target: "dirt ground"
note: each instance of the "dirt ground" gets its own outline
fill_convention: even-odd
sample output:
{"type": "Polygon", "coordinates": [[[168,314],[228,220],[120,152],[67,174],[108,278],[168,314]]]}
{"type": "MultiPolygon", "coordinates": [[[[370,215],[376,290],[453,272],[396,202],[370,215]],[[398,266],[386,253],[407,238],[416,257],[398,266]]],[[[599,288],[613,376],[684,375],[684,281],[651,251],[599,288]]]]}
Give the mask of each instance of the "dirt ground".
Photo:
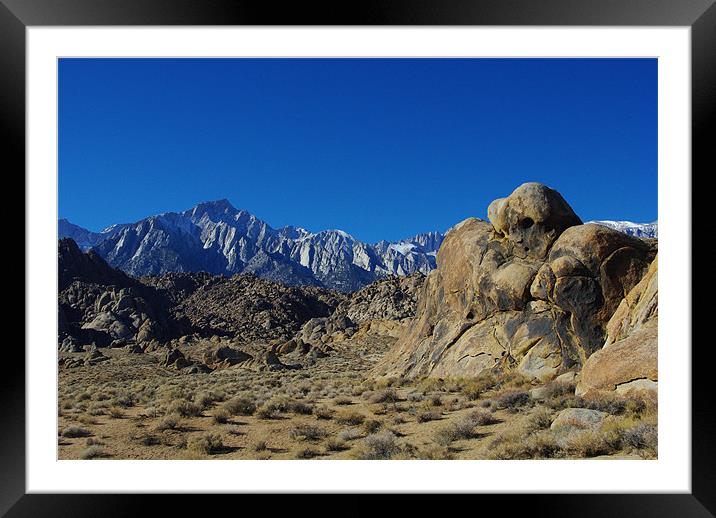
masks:
{"type": "Polygon", "coordinates": [[[550,423],[561,409],[588,404],[573,397],[567,389],[550,386],[547,398],[537,399],[531,396],[537,387],[516,376],[475,380],[403,380],[371,381],[366,374],[395,341],[391,337],[366,336],[343,343],[334,353],[296,370],[258,371],[236,366],[206,374],[186,374],[160,367],[161,353],[130,354],[124,349],[102,350],[109,359],[96,365],[59,369],[58,459],[102,458],[113,459],[450,459],[525,458],[655,458],[656,406],[609,401],[599,403],[599,409],[611,415],[599,432],[584,430],[567,440],[550,430],[550,423]]]}

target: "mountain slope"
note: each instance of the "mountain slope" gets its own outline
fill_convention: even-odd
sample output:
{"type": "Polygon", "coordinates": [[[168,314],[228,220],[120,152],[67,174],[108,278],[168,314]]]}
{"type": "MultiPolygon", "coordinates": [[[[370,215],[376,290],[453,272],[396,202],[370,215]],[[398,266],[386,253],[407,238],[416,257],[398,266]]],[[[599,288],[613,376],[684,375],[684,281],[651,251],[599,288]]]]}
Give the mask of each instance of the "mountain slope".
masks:
{"type": "Polygon", "coordinates": [[[72,224],[66,219],[58,219],[58,232],[59,238],[71,238],[78,246],[82,251],[86,251],[98,244],[106,237],[103,234],[90,231],[79,226],[72,224]]]}
{"type": "Polygon", "coordinates": [[[226,199],[200,204],[189,210],[178,213],[170,212],[150,217],[131,224],[114,225],[100,233],[89,232],[68,223],[60,225],[60,237],[65,237],[64,231],[83,236],[83,241],[110,264],[134,276],[159,275],[170,272],[190,272],[203,271],[231,276],[237,273],[251,273],[263,278],[291,285],[315,285],[351,292],[389,275],[408,275],[415,272],[427,273],[435,268],[435,254],[444,236],[437,232],[421,234],[397,243],[380,242],[374,245],[363,243],[341,230],[328,230],[316,233],[292,226],[275,229],[246,211],[235,209],[226,199]]]}

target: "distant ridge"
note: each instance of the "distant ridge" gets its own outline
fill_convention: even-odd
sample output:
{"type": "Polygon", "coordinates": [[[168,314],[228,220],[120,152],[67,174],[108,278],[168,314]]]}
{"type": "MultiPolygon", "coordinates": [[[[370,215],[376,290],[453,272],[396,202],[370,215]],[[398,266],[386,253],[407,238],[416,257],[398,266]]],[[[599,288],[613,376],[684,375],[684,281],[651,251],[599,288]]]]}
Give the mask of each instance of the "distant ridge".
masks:
{"type": "Polygon", "coordinates": [[[651,223],[637,223],[625,221],[599,220],[597,221],[590,221],[589,223],[597,224],[609,227],[635,237],[650,238],[658,238],[658,220],[651,223]]]}
{"type": "Polygon", "coordinates": [[[252,273],[267,279],[293,285],[315,285],[346,291],[358,290],[376,280],[392,275],[408,275],[415,272],[427,273],[436,267],[435,256],[444,236],[439,232],[428,232],[394,243],[382,241],[373,245],[362,242],[342,230],[326,230],[314,233],[300,227],[290,226],[275,229],[249,212],[237,209],[226,199],[200,203],[185,212],[169,212],[149,217],[133,223],[112,225],[99,233],[90,231],[60,219],[59,237],[72,237],[83,250],[93,249],[110,264],[134,276],[158,275],[170,272],[204,271],[215,274],[252,273]]]}

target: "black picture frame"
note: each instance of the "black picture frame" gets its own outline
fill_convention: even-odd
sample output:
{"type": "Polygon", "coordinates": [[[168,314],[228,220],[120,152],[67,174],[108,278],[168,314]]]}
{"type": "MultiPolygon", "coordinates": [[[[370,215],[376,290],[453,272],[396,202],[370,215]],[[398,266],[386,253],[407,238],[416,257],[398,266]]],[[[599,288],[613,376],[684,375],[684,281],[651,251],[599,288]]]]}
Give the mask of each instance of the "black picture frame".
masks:
{"type": "MultiPolygon", "coordinates": [[[[691,28],[692,118],[692,180],[714,170],[714,145],[709,136],[716,113],[716,0],[417,0],[344,2],[288,2],[279,6],[267,1],[195,0],[0,0],[0,118],[5,179],[25,169],[25,30],[27,26],[146,25],[412,25],[687,26],[691,28]]],[[[692,353],[692,492],[688,494],[480,495],[513,512],[524,506],[529,515],[572,516],[683,516],[714,516],[716,512],[716,461],[713,442],[716,432],[711,390],[703,386],[711,375],[714,355],[712,343],[697,343],[694,337],[692,353]]],[[[0,513],[11,517],[55,515],[72,516],[123,516],[142,509],[139,495],[25,495],[25,353],[18,345],[5,343],[3,358],[7,367],[0,376],[2,435],[0,442],[0,513]]],[[[173,497],[161,503],[163,514],[185,506],[185,499],[173,497]]],[[[692,269],[697,272],[706,259],[693,255],[692,269]]],[[[696,318],[707,309],[693,299],[692,306],[696,318]]],[[[697,205],[693,202],[693,223],[702,220],[697,205]]],[[[13,253],[25,255],[15,245],[13,253]]],[[[216,500],[206,503],[213,508],[216,500]]]]}

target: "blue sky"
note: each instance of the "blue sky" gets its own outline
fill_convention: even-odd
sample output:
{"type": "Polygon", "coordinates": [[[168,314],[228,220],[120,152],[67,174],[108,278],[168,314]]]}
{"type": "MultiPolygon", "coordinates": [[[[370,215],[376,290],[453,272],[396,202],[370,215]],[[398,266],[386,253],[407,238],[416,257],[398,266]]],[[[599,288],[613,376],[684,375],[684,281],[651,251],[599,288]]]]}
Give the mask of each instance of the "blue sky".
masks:
{"type": "Polygon", "coordinates": [[[314,231],[338,227],[365,241],[395,240],[428,230],[444,230],[469,216],[485,217],[488,203],[527,181],[540,181],[560,191],[582,219],[625,219],[641,222],[657,220],[657,61],[653,59],[61,59],[59,65],[59,216],[92,230],[162,212],[185,210],[202,201],[226,198],[277,228],[290,223],[314,231]]]}

